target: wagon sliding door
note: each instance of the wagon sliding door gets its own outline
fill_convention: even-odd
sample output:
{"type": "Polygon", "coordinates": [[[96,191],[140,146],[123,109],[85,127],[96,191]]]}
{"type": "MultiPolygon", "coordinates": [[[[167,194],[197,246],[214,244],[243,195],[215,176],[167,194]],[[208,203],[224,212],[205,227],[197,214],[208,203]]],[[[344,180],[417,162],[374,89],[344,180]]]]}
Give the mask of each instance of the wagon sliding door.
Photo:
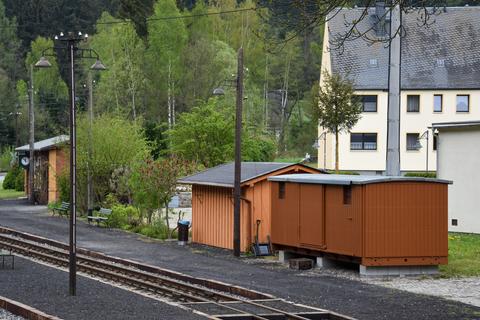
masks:
{"type": "Polygon", "coordinates": [[[299,204],[300,208],[299,221],[299,241],[302,246],[320,249],[324,247],[325,243],[324,230],[325,217],[324,210],[324,186],[320,185],[300,184],[300,199],[299,204]]]}

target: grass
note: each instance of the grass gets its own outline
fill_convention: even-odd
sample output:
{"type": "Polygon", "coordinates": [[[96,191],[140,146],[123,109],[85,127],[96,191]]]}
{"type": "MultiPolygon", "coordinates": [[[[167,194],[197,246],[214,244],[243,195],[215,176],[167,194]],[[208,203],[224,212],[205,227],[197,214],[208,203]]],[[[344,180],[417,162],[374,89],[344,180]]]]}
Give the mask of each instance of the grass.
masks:
{"type": "Polygon", "coordinates": [[[0,199],[13,199],[24,196],[26,194],[22,191],[9,190],[5,190],[3,189],[3,185],[1,182],[0,185],[0,199]]]}
{"type": "Polygon", "coordinates": [[[480,276],[480,234],[475,234],[449,233],[449,258],[448,265],[439,266],[442,276],[447,277],[457,277],[480,276]]]}

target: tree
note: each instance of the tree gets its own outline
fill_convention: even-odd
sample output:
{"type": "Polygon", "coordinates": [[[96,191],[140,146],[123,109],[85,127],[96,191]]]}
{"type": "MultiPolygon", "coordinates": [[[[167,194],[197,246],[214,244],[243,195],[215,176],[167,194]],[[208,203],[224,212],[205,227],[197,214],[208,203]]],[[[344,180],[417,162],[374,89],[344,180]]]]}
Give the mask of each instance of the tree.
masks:
{"type": "Polygon", "coordinates": [[[196,167],[195,163],[182,160],[176,157],[171,157],[154,160],[149,157],[145,157],[142,161],[138,162],[133,171],[130,181],[130,186],[133,193],[134,203],[147,213],[147,222],[151,225],[153,215],[155,211],[161,208],[165,208],[165,220],[168,230],[170,230],[169,221],[169,210],[168,205],[171,199],[175,194],[176,191],[177,179],[182,176],[190,174],[194,171],[196,167]]]}
{"type": "MultiPolygon", "coordinates": [[[[208,168],[234,159],[234,111],[232,107],[222,105],[221,99],[210,99],[209,101],[193,108],[191,112],[181,114],[177,125],[172,129],[168,131],[169,150],[171,154],[177,155],[184,159],[196,162],[208,168]]],[[[275,144],[271,137],[263,132],[261,132],[244,127],[242,134],[242,158],[246,161],[269,161],[273,160],[275,153],[275,144]]]]}
{"type": "MultiPolygon", "coordinates": [[[[94,119],[92,127],[92,147],[91,162],[89,162],[89,120],[85,117],[80,117],[77,126],[77,178],[79,182],[79,198],[84,206],[86,198],[87,173],[89,166],[93,178],[94,192],[94,199],[97,203],[103,201],[108,193],[112,191],[109,184],[114,171],[119,168],[130,168],[133,164],[142,159],[150,152],[140,124],[111,114],[104,114],[94,119]]],[[[123,170],[123,172],[128,172],[128,170],[123,170]]]]}
{"type": "Polygon", "coordinates": [[[316,111],[319,125],[335,135],[335,170],[338,171],[339,167],[339,140],[338,142],[339,133],[350,130],[360,119],[362,110],[360,101],[354,94],[353,82],[337,74],[330,75],[328,72],[323,72],[323,83],[320,87],[318,98],[318,108],[316,111]]]}
{"type": "Polygon", "coordinates": [[[108,69],[99,74],[100,81],[95,95],[96,107],[104,112],[114,112],[118,114],[127,115],[135,120],[141,114],[140,111],[143,102],[141,98],[144,94],[145,85],[147,81],[144,72],[144,62],[145,46],[142,40],[138,37],[132,24],[130,23],[116,23],[120,20],[115,19],[109,14],[105,12],[102,15],[97,24],[97,34],[93,36],[90,45],[98,52],[108,69]]]}
{"type": "Polygon", "coordinates": [[[147,52],[147,56],[149,60],[149,77],[150,91],[154,93],[152,96],[155,100],[154,106],[159,109],[167,105],[168,125],[170,129],[175,124],[176,105],[176,95],[178,91],[178,83],[182,72],[181,55],[186,45],[188,36],[185,24],[182,19],[156,20],[164,16],[175,17],[181,18],[181,14],[176,5],[175,0],[158,0],[154,6],[154,13],[152,16],[152,20],[148,22],[149,42],[149,46],[147,52]]]}

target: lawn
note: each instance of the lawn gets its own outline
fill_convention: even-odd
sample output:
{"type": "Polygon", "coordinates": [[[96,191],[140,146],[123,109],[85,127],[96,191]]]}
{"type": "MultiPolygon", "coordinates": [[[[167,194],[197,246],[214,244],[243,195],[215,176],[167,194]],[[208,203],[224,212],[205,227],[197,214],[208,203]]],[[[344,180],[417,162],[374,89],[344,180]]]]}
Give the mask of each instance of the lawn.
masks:
{"type": "Polygon", "coordinates": [[[447,277],[472,276],[480,276],[480,235],[474,234],[450,233],[449,236],[449,257],[448,265],[440,266],[441,275],[447,277]]]}
{"type": "Polygon", "coordinates": [[[0,199],[12,199],[20,197],[26,195],[24,194],[26,193],[13,190],[4,190],[1,182],[0,184],[0,199]]]}

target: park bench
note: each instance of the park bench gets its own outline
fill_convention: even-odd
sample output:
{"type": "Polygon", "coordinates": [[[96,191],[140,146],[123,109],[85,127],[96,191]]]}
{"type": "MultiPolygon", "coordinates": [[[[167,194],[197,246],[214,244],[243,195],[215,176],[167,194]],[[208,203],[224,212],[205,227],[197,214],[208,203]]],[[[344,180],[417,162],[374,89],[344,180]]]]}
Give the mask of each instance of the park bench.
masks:
{"type": "Polygon", "coordinates": [[[56,212],[59,215],[67,215],[70,209],[70,203],[66,202],[62,202],[60,206],[51,208],[54,216],[56,212]]]}
{"type": "Polygon", "coordinates": [[[108,217],[112,212],[112,210],[110,209],[104,208],[100,208],[98,211],[98,215],[96,216],[89,216],[88,215],[87,220],[89,224],[91,221],[97,222],[97,226],[99,226],[100,222],[105,222],[108,218],[108,217]]]}
{"type": "Polygon", "coordinates": [[[11,259],[11,268],[14,269],[14,256],[11,250],[6,250],[0,249],[0,256],[2,259],[2,269],[4,269],[5,265],[5,258],[7,258],[7,257],[11,259]]]}

